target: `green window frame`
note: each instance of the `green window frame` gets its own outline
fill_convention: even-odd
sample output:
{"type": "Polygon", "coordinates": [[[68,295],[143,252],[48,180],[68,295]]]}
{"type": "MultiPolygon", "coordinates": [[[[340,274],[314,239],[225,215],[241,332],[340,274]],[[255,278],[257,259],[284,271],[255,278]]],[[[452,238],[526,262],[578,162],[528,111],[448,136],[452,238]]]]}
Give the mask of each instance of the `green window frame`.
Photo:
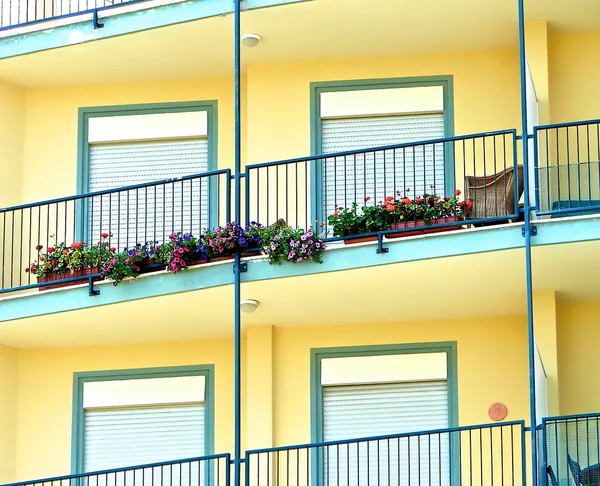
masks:
{"type": "MultiPolygon", "coordinates": [[[[145,104],[98,106],[94,107],[82,107],[78,109],[77,172],[77,194],[85,194],[89,192],[89,144],[88,130],[90,118],[135,115],[143,115],[205,111],[207,115],[208,147],[208,160],[207,171],[213,171],[218,169],[218,100],[213,100],[200,101],[174,102],[145,104]]],[[[84,199],[77,202],[77,213],[81,215],[76,222],[76,234],[78,239],[83,239],[88,232],[87,211],[87,203],[84,199]]],[[[211,178],[209,184],[209,195],[210,221],[217,221],[218,210],[217,206],[218,202],[217,195],[218,191],[216,179],[211,178]]]]}
{"type": "Polygon", "coordinates": [[[160,378],[190,376],[205,376],[205,430],[204,434],[205,450],[205,455],[210,455],[214,453],[214,365],[201,365],[166,367],[79,372],[73,373],[73,402],[72,423],[71,470],[73,474],[83,473],[84,418],[83,399],[84,383],[89,382],[125,380],[134,379],[160,378]]]}
{"type": "MultiPolygon", "coordinates": [[[[378,89],[442,86],[443,94],[444,139],[454,136],[454,106],[453,75],[441,75],[439,76],[409,77],[316,82],[310,83],[310,113],[311,155],[317,156],[322,154],[321,94],[328,92],[351,91],[378,89]]],[[[322,182],[320,175],[322,170],[322,165],[320,161],[315,161],[314,169],[311,173],[311,194],[312,220],[322,221],[324,217],[322,182]]],[[[455,181],[455,173],[453,143],[446,144],[444,171],[444,181],[446,187],[454,187],[455,181]]]]}
{"type": "MultiPolygon", "coordinates": [[[[458,427],[458,385],[457,362],[457,342],[438,342],[432,343],[374,345],[320,348],[312,348],[310,352],[310,366],[311,384],[310,388],[311,410],[311,443],[323,443],[324,416],[323,411],[323,387],[321,383],[321,364],[323,359],[332,358],[357,357],[405,354],[446,353],[447,359],[448,409],[448,428],[458,427]]],[[[312,459],[314,466],[312,470],[312,484],[319,485],[323,484],[323,463],[316,447],[312,452],[312,459]]],[[[450,459],[453,464],[460,460],[457,453],[459,449],[458,438],[453,438],[450,442],[450,459]]],[[[453,483],[458,479],[454,472],[451,479],[453,483]]]]}

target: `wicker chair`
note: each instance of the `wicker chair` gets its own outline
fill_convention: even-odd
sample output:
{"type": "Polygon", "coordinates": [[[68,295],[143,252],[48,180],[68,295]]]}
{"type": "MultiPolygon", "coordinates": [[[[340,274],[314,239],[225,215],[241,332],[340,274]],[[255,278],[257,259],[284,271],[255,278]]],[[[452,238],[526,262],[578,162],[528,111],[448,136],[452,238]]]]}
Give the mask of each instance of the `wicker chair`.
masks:
{"type": "MultiPolygon", "coordinates": [[[[469,215],[469,219],[482,219],[494,217],[508,216],[515,215],[518,209],[515,205],[514,167],[511,167],[492,175],[486,176],[475,176],[467,175],[465,178],[466,198],[473,200],[473,210],[469,215]]],[[[517,178],[518,201],[523,193],[524,188],[523,175],[523,165],[517,165],[517,169],[518,179],[517,178]]]]}

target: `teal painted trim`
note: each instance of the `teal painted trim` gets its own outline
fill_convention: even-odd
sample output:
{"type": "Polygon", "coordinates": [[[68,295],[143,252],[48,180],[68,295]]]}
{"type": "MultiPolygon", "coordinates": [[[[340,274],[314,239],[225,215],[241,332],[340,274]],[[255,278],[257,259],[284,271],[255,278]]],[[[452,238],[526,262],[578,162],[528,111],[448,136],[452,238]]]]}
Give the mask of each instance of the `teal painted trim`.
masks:
{"type": "Polygon", "coordinates": [[[215,389],[214,376],[214,365],[208,364],[206,365],[198,365],[129,369],[77,372],[73,373],[73,395],[71,461],[71,469],[73,474],[83,473],[83,444],[84,424],[83,393],[84,383],[89,382],[172,377],[189,376],[205,376],[205,381],[205,455],[214,454],[214,407],[215,389]]]}
{"type": "MultiPolygon", "coordinates": [[[[232,2],[225,0],[194,0],[126,13],[118,14],[118,9],[101,12],[100,19],[104,26],[100,29],[93,29],[91,14],[82,15],[81,20],[76,23],[57,27],[48,27],[44,29],[43,24],[38,25],[41,30],[0,39],[0,59],[8,58],[73,45],[139,32],[181,23],[232,13],[233,11],[232,2]]],[[[245,0],[244,10],[272,7],[285,4],[298,3],[309,0],[245,0]]]]}
{"type": "MultiPolygon", "coordinates": [[[[311,155],[322,155],[322,131],[320,94],[327,92],[352,91],[360,90],[439,86],[443,86],[444,124],[444,137],[454,137],[454,88],[452,75],[438,76],[371,79],[319,82],[310,82],[310,119],[311,155]]],[[[323,217],[321,179],[317,176],[321,173],[321,163],[317,162],[311,175],[312,219],[321,221],[323,217]]],[[[449,143],[445,150],[445,187],[455,188],[455,168],[453,144],[449,143]]]]}
{"type": "MultiPolygon", "coordinates": [[[[424,238],[409,238],[383,242],[390,252],[381,256],[375,252],[376,243],[356,246],[343,246],[327,252],[321,265],[311,263],[271,265],[264,259],[253,259],[248,261],[248,272],[241,275],[244,282],[268,280],[348,270],[383,265],[512,249],[523,247],[522,224],[514,224],[509,226],[481,228],[475,231],[454,231],[424,238]]],[[[229,261],[193,267],[188,271],[177,275],[165,272],[144,275],[134,280],[128,280],[115,287],[108,282],[94,284],[101,292],[99,296],[89,297],[87,285],[55,291],[42,292],[19,296],[12,296],[0,302],[0,322],[105,305],[232,284],[232,265],[229,261]]],[[[539,232],[534,240],[535,246],[597,240],[600,233],[600,216],[565,220],[549,220],[543,223],[536,223],[539,232]]]]}
{"type": "MultiPolygon", "coordinates": [[[[89,193],[89,161],[88,127],[90,118],[136,115],[203,111],[207,112],[208,152],[208,162],[207,171],[217,170],[218,162],[218,100],[213,100],[200,101],[174,102],[143,104],[117,105],[93,107],[81,107],[78,111],[77,164],[77,178],[76,185],[78,194],[89,193]]],[[[75,210],[82,216],[76,224],[77,239],[84,240],[88,233],[87,208],[87,201],[78,200],[75,210]]],[[[213,177],[209,183],[209,205],[211,209],[209,213],[209,224],[218,220],[218,193],[217,180],[213,177]]]]}
{"type": "MultiPolygon", "coordinates": [[[[310,389],[311,411],[311,442],[319,443],[324,441],[323,432],[324,425],[323,402],[323,387],[320,381],[322,360],[328,358],[358,357],[401,354],[446,353],[447,359],[448,409],[448,428],[457,427],[459,422],[458,413],[458,387],[457,342],[442,342],[399,344],[314,348],[310,349],[310,389]]],[[[312,457],[313,463],[317,466],[312,468],[312,484],[319,485],[323,484],[323,457],[317,450],[313,449],[312,457]]],[[[453,463],[458,463],[458,447],[452,446],[451,453],[453,463]]]]}

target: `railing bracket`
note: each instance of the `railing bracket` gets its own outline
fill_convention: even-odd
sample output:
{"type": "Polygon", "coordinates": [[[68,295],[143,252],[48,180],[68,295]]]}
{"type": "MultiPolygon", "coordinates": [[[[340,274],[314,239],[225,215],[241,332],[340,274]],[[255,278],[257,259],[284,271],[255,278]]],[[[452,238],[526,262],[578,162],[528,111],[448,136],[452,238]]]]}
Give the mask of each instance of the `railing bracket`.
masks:
{"type": "Polygon", "coordinates": [[[383,236],[384,235],[380,234],[378,236],[378,246],[376,252],[378,254],[383,254],[388,253],[389,249],[383,247],[383,236]]]}
{"type": "MultiPolygon", "coordinates": [[[[537,227],[533,225],[531,226],[530,227],[530,235],[532,236],[536,236],[537,234],[537,227]]],[[[522,231],[522,236],[525,237],[526,231],[525,227],[523,227],[521,233],[522,231]]]]}
{"type": "Polygon", "coordinates": [[[88,281],[89,285],[88,287],[89,289],[89,295],[90,297],[99,295],[100,294],[100,290],[94,288],[94,277],[90,276],[88,281]]]}
{"type": "Polygon", "coordinates": [[[93,25],[94,29],[104,28],[104,23],[99,23],[98,14],[98,10],[94,10],[93,13],[93,25]]]}
{"type": "MultiPolygon", "coordinates": [[[[240,273],[246,273],[248,270],[248,266],[247,262],[240,262],[240,273]]],[[[235,274],[236,269],[234,263],[233,271],[235,274]]]]}

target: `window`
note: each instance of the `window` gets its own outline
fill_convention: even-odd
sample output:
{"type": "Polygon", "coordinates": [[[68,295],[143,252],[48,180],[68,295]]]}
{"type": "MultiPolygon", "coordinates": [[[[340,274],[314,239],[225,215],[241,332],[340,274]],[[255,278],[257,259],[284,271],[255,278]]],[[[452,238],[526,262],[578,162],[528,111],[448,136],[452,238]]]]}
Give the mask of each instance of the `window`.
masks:
{"type": "MultiPolygon", "coordinates": [[[[451,93],[451,78],[436,80],[425,78],[422,82],[397,80],[386,81],[314,83],[315,116],[318,116],[316,131],[316,150],[322,155],[438,139],[453,135],[451,93]]],[[[317,181],[319,198],[316,219],[323,219],[335,211],[335,204],[346,207],[356,201],[361,206],[366,196],[375,203],[399,192],[409,196],[426,193],[445,194],[447,187],[454,187],[454,169],[444,143],[420,145],[415,148],[371,151],[339,157],[326,157],[321,160],[321,171],[317,181]]]]}
{"type": "MultiPolygon", "coordinates": [[[[93,192],[117,189],[121,187],[160,181],[203,173],[215,169],[214,115],[212,106],[188,104],[181,106],[161,106],[147,109],[136,107],[85,113],[81,122],[85,140],[83,148],[80,187],[82,192],[93,192]]],[[[113,233],[113,245],[120,248],[153,239],[163,241],[173,231],[199,233],[212,225],[209,203],[210,186],[208,178],[195,178],[186,180],[93,197],[86,201],[85,240],[96,241],[102,232],[113,233]]]]}
{"type": "MultiPolygon", "coordinates": [[[[76,471],[88,472],[203,456],[211,453],[212,433],[212,368],[204,368],[143,370],[127,370],[120,372],[78,373],[75,377],[76,394],[74,431],[75,443],[76,471]]],[[[203,476],[200,464],[195,470],[190,467],[185,472],[189,479],[203,476]]]]}
{"type": "MultiPolygon", "coordinates": [[[[345,353],[342,348],[337,352],[326,351],[316,358],[319,371],[318,398],[317,440],[334,441],[409,433],[448,428],[454,424],[454,416],[452,364],[453,350],[441,348],[418,352],[391,352],[379,355],[368,349],[345,353]]],[[[408,484],[412,482],[426,484],[448,484],[450,471],[450,437],[446,434],[434,434],[373,441],[362,441],[324,448],[321,469],[325,484],[408,484]]]]}

